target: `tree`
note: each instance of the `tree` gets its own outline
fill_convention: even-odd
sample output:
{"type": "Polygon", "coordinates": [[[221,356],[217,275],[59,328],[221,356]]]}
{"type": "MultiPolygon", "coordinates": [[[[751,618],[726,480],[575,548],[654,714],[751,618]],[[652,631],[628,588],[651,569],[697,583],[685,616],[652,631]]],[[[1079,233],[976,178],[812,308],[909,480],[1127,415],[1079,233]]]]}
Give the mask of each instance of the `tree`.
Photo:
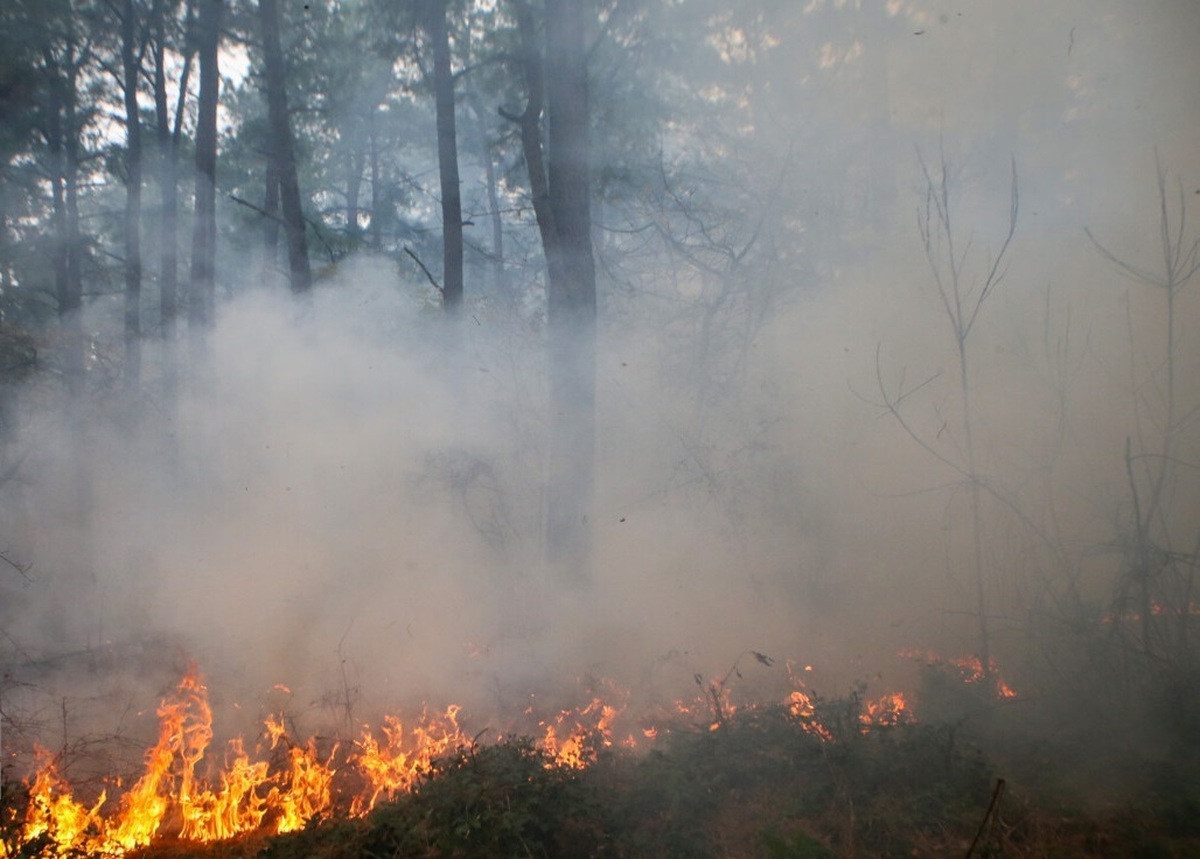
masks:
{"type": "MultiPolygon", "coordinates": [[[[160,264],[159,279],[160,301],[160,330],[163,341],[172,349],[175,339],[178,308],[178,163],[186,94],[194,54],[189,36],[194,22],[195,0],[188,0],[187,5],[182,69],[179,80],[177,101],[173,119],[168,100],[167,79],[168,22],[175,14],[176,0],[155,0],[152,10],[153,52],[153,86],[155,109],[155,134],[158,151],[158,183],[161,207],[159,223],[160,264]]],[[[167,356],[167,373],[173,373],[171,355],[167,356]]]]}
{"type": "Polygon", "coordinates": [[[216,232],[215,191],[217,151],[217,110],[219,85],[219,49],[222,0],[198,0],[197,49],[200,76],[195,145],[195,211],[188,314],[189,328],[195,344],[201,332],[212,323],[214,316],[216,232]]]}
{"type": "Polygon", "coordinates": [[[460,189],[455,112],[454,77],[452,71],[447,21],[449,5],[441,0],[426,0],[426,30],[432,43],[433,57],[433,78],[436,107],[437,145],[440,181],[443,236],[443,274],[442,295],[443,305],[447,311],[454,312],[462,302],[464,282],[463,267],[463,224],[460,189]]]}
{"type": "Polygon", "coordinates": [[[901,412],[903,401],[931,379],[909,390],[893,393],[886,390],[877,358],[877,377],[884,407],[916,443],[959,476],[970,497],[971,567],[974,577],[979,658],[985,680],[991,677],[991,636],[989,620],[990,605],[985,564],[982,497],[985,492],[1005,504],[1024,521],[1033,524],[983,473],[975,429],[976,417],[972,401],[970,338],[985,304],[1004,277],[1008,253],[1016,228],[1019,206],[1016,162],[1012,161],[1007,231],[996,253],[984,261],[980,273],[972,276],[966,266],[970,240],[962,247],[956,219],[952,217],[951,172],[943,151],[936,172],[932,172],[922,157],[920,163],[926,186],[924,206],[917,214],[923,249],[944,315],[953,337],[958,367],[957,384],[960,403],[961,459],[955,459],[937,450],[929,440],[919,435],[901,412]]]}
{"type": "Polygon", "coordinates": [[[276,0],[259,0],[259,11],[263,42],[264,75],[270,133],[270,168],[268,172],[268,195],[273,181],[278,183],[281,212],[287,242],[291,291],[297,294],[307,293],[312,287],[312,276],[306,243],[304,222],[292,133],[289,122],[286,89],[287,74],[281,46],[279,21],[276,0]]]}
{"type": "Polygon", "coordinates": [[[86,108],[81,111],[77,101],[80,72],[90,60],[88,43],[78,34],[72,12],[69,8],[45,21],[42,46],[42,68],[46,84],[46,100],[42,132],[47,146],[49,175],[53,205],[51,254],[58,316],[65,333],[64,371],[69,389],[76,394],[81,389],[84,364],[83,334],[81,330],[83,245],[80,233],[79,178],[81,159],[81,131],[85,123],[86,108]]]}
{"type": "Polygon", "coordinates": [[[127,197],[124,223],[125,283],[124,335],[126,352],[124,369],[126,386],[131,389],[137,386],[141,371],[141,324],[140,311],[142,280],[142,267],[140,233],[141,227],[142,158],[140,109],[138,96],[141,62],[137,23],[133,0],[123,0],[121,11],[121,33],[122,87],[124,99],[126,132],[125,175],[127,197]]]}
{"type": "Polygon", "coordinates": [[[522,115],[505,114],[518,125],[547,269],[547,367],[549,394],[550,432],[546,500],[546,559],[552,571],[565,581],[584,582],[588,579],[589,521],[594,485],[595,433],[596,281],[591,237],[588,92],[583,4],[570,0],[548,0],[545,11],[545,69],[544,78],[530,4],[520,0],[515,4],[522,45],[522,61],[528,96],[522,115]],[[547,144],[544,158],[539,123],[544,108],[547,118],[547,144]]]}
{"type": "Polygon", "coordinates": [[[591,233],[588,127],[589,118],[583,6],[578,0],[549,0],[546,7],[548,150],[548,192],[554,227],[554,241],[545,248],[547,259],[558,258],[550,267],[548,286],[548,363],[552,425],[547,526],[547,552],[551,564],[570,577],[586,575],[588,523],[594,484],[595,414],[596,282],[591,233]]]}
{"type": "Polygon", "coordinates": [[[1159,291],[1162,298],[1162,353],[1154,364],[1162,375],[1135,389],[1136,439],[1126,437],[1124,459],[1129,497],[1129,528],[1120,543],[1125,551],[1111,606],[1112,615],[1137,617],[1139,634],[1134,644],[1157,668],[1176,669],[1195,659],[1191,630],[1194,613],[1195,574],[1200,560],[1200,532],[1192,542],[1193,524],[1180,497],[1181,470],[1194,464],[1181,455],[1181,448],[1200,408],[1184,399],[1178,377],[1182,325],[1178,308],[1181,294],[1200,271],[1200,237],[1189,237],[1186,222],[1186,197],[1181,179],[1173,190],[1168,182],[1168,173],[1156,154],[1160,260],[1150,266],[1118,257],[1085,228],[1086,234],[1104,258],[1127,280],[1159,291]],[[1141,415],[1155,416],[1159,438],[1146,441],[1141,415]]]}

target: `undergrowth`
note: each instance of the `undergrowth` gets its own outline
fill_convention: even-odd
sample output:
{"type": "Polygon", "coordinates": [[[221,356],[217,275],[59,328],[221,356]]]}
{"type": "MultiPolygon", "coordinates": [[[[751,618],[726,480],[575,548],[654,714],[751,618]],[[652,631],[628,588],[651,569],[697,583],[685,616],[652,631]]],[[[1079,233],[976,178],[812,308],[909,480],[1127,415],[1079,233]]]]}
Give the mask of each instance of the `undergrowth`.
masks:
{"type": "MultiPolygon", "coordinates": [[[[1039,814],[1025,794],[997,790],[997,773],[954,724],[911,723],[864,727],[857,695],[815,703],[815,717],[826,730],[820,737],[807,720],[782,707],[748,708],[729,715],[715,731],[682,724],[661,733],[656,750],[640,755],[594,744],[594,760],[586,770],[557,766],[527,738],[514,737],[492,745],[467,744],[435,762],[412,793],[380,806],[363,819],[315,821],[306,831],[279,836],[256,834],[211,845],[161,841],[137,855],[151,859],[351,859],[467,859],[611,857],[818,859],[838,857],[966,857],[1012,857],[1144,855],[1170,857],[1194,856],[1196,795],[1178,797],[1149,816],[1128,810],[1102,823],[1084,814],[1039,814]],[[988,802],[1001,793],[993,815],[988,802]]],[[[19,802],[20,790],[5,791],[8,802],[19,802]]],[[[37,847],[7,855],[39,855],[37,847]]]]}

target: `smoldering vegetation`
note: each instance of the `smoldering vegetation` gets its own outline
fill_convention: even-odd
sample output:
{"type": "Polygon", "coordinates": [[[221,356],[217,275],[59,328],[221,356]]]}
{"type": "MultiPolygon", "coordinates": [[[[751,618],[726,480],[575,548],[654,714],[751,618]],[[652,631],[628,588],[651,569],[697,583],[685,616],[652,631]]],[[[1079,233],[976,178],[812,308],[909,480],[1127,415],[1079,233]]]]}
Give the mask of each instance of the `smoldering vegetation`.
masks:
{"type": "MultiPolygon", "coordinates": [[[[1196,284],[1197,124],[1182,84],[1200,72],[1180,33],[1196,33],[1195,15],[1072,4],[1039,11],[892,3],[877,136],[819,92],[824,73],[839,94],[857,89],[861,44],[805,35],[813,63],[770,53],[746,106],[714,98],[719,118],[753,124],[755,133],[723,139],[699,119],[663,129],[644,193],[606,185],[594,238],[601,270],[591,582],[564,589],[543,566],[548,411],[539,266],[513,267],[513,294],[471,288],[459,319],[442,319],[423,276],[399,254],[351,254],[322,270],[306,301],[254,282],[260,260],[237,240],[245,207],[225,205],[219,313],[203,344],[145,344],[140,390],[123,390],[116,367],[118,305],[105,295],[85,304],[78,331],[52,325],[37,333],[37,369],[4,384],[9,425],[0,461],[0,656],[4,754],[27,755],[34,742],[77,748],[84,771],[136,763],[153,728],[154,705],[194,660],[207,677],[222,730],[254,734],[265,712],[284,711],[312,731],[340,731],[403,708],[461,703],[482,729],[525,707],[530,695],[570,698],[588,679],[611,678],[646,709],[694,693],[695,677],[723,677],[747,650],[772,655],[780,665],[742,664],[734,681],[747,699],[777,700],[789,686],[783,660],[812,668],[805,681],[836,696],[856,687],[912,689],[919,719],[966,725],[1011,771],[1031,775],[1041,760],[1060,762],[1076,796],[1173,785],[1200,750],[1197,576],[1200,450],[1196,284]],[[953,685],[936,666],[973,655],[1017,693],[1011,700],[953,685]],[[78,335],[86,345],[88,382],[70,392],[62,358],[78,335]],[[836,159],[851,135],[866,150],[848,167],[836,159]]],[[[781,13],[781,40],[827,20],[781,13]]],[[[532,223],[510,224],[532,257],[532,223]]],[[[599,132],[598,158],[620,150],[599,132]]]]}

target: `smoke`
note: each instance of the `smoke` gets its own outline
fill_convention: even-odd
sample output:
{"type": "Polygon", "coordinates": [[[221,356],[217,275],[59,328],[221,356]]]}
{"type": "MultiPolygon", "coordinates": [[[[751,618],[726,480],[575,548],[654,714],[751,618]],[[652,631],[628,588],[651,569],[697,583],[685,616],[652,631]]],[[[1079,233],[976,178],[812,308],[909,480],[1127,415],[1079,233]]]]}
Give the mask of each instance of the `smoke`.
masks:
{"type": "MultiPolygon", "coordinates": [[[[1021,513],[989,499],[987,583],[997,614],[998,649],[1019,652],[1029,628],[1008,610],[1047,605],[1063,574],[1022,514],[1071,545],[1095,544],[1076,572],[1091,601],[1102,600],[1115,562],[1098,550],[1125,515],[1123,439],[1148,432],[1160,403],[1162,309],[1153,291],[1124,283],[1082,233],[1086,225],[1121,258],[1153,257],[1157,232],[1154,151],[1194,200],[1198,122],[1180,88],[1196,79],[1196,14],[1080,4],[1043,8],[970,4],[936,18],[906,8],[890,21],[888,97],[893,134],[884,146],[896,197],[847,255],[809,248],[819,263],[752,274],[788,298],[723,318],[738,350],[697,347],[708,284],[679,260],[655,256],[642,282],[674,282],[676,304],[612,290],[601,318],[594,584],[562,592],[541,569],[545,409],[539,328],[481,300],[455,324],[435,317],[390,266],[365,260],[341,264],[307,303],[248,287],[223,305],[205,349],[174,400],[157,389],[138,405],[96,401],[64,408],[43,379],[23,391],[22,476],[0,496],[11,552],[34,562],[27,579],[8,574],[1,621],[13,664],[42,666],[61,653],[124,653],[124,698],[148,709],[188,659],[197,660],[217,694],[251,712],[282,695],[316,724],[420,702],[462,702],[492,712],[584,675],[611,676],[647,694],[675,695],[698,673],[721,676],[747,649],[817,665],[833,693],[886,668],[903,646],[974,651],[973,598],[962,477],[926,449],[963,461],[955,348],[914,222],[926,193],[914,153],[954,164],[952,192],[967,279],[980,279],[1003,238],[1011,154],[1017,163],[1022,204],[1007,273],[971,335],[971,388],[985,471],[1010,493],[1021,513]],[[902,405],[915,440],[880,405],[913,390],[902,405]]],[[[1180,299],[1180,401],[1196,403],[1195,290],[1180,299]]],[[[815,198],[845,189],[806,187],[826,166],[818,146],[805,151],[791,214],[806,214],[815,198]]],[[[1195,522],[1197,491],[1183,478],[1174,516],[1195,522]]],[[[73,673],[55,687],[39,668],[35,680],[47,698],[85,682],[73,673]]],[[[836,150],[836,129],[816,132],[815,141],[836,150]]],[[[754,666],[746,684],[779,680],[754,666]]]]}

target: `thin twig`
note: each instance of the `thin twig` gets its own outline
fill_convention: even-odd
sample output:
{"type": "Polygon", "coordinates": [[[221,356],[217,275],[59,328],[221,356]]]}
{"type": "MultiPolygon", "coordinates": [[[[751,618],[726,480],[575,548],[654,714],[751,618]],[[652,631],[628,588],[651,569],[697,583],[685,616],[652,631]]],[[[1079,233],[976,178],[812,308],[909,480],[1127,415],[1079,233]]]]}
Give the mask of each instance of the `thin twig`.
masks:
{"type": "Polygon", "coordinates": [[[989,827],[989,822],[993,822],[1005,787],[1005,782],[1004,778],[998,778],[991,800],[974,839],[963,859],[971,859],[985,832],[989,827]]]}
{"type": "Polygon", "coordinates": [[[416,253],[406,246],[403,251],[414,260],[426,276],[433,287],[440,293],[444,293],[443,287],[437,282],[433,275],[416,253]]]}

